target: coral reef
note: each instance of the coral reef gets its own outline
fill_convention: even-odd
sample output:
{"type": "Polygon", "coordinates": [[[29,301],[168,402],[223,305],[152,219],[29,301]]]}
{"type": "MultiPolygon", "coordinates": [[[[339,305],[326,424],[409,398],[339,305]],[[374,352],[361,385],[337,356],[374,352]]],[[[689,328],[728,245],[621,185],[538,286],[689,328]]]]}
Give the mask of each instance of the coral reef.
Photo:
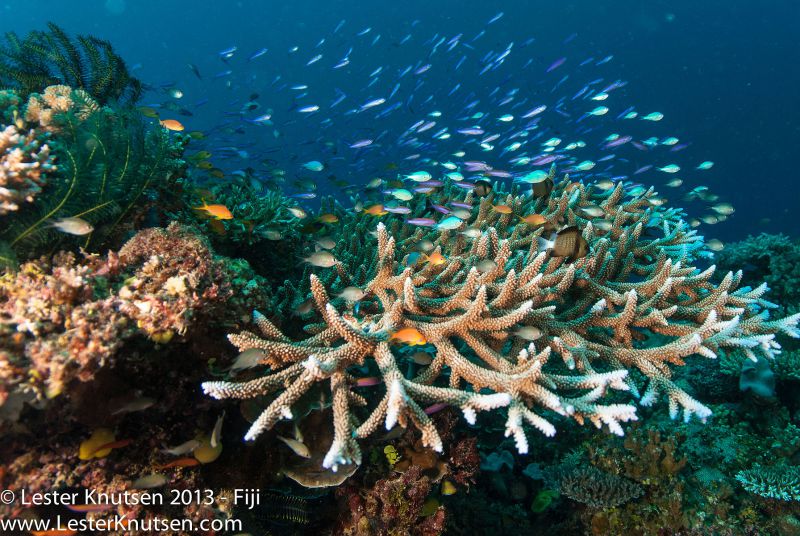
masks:
{"type": "Polygon", "coordinates": [[[800,304],[800,242],[783,234],[773,235],[763,233],[757,236],[750,236],[744,240],[727,245],[723,251],[718,253],[717,264],[724,269],[742,269],[746,277],[756,281],[765,281],[769,286],[771,294],[780,307],[800,304]]]}
{"type": "MultiPolygon", "coordinates": [[[[623,434],[621,423],[636,419],[635,408],[610,393],[629,391],[638,396],[641,378],[649,380],[639,402],[647,407],[663,392],[669,401],[670,416],[707,418],[712,412],[672,381],[671,365],[683,365],[692,354],[714,359],[721,349],[740,348],[749,356],[773,357],[779,348],[774,335],[781,331],[796,338],[799,315],[771,321],[766,310],[775,306],[762,298],[767,286],[739,288],[742,272],[728,272],[719,284],[712,283],[715,267],[701,270],[691,264],[705,254],[703,242],[674,209],[663,208],[654,191],[628,193],[620,182],[610,193],[563,178],[548,196],[496,192],[477,202],[472,193],[460,194],[457,186],[447,185],[439,198],[473,207],[467,219],[456,223],[474,232],[416,228],[396,222],[374,226],[372,214],[339,211],[338,242],[330,256],[309,257],[320,275],[307,273],[308,279],[286,287],[295,304],[307,300],[309,291],[318,317],[304,329],[313,336],[295,343],[263,314],[254,315],[260,336],[247,331],[229,336],[239,350],[260,349],[271,371],[259,378],[243,382],[211,381],[202,388],[215,398],[247,398],[278,393],[245,435],[250,440],[292,415],[292,405],[315,384],[329,381],[333,404],[335,438],[323,465],[330,468],[362,461],[358,441],[379,429],[414,424],[422,433],[422,445],[441,452],[443,443],[428,414],[447,404],[461,409],[468,422],[475,422],[476,412],[507,407],[506,436],[512,436],[520,453],[529,450],[523,422],[550,436],[556,432],[550,416],[556,414],[623,434]],[[576,226],[590,254],[576,257],[538,248],[543,231],[556,225],[576,226]],[[429,365],[410,375],[391,345],[400,332],[409,344],[430,344],[433,357],[429,365]],[[368,399],[352,390],[362,373],[379,373],[384,393],[368,413],[359,413],[368,399]],[[508,214],[540,214],[545,224],[535,229],[508,214]],[[341,295],[346,287],[358,287],[364,296],[356,306],[341,295]],[[434,245],[421,263],[417,249],[424,241],[434,245]],[[353,242],[348,236],[371,236],[375,237],[353,242]],[[493,203],[500,203],[509,210],[495,211],[493,203]]],[[[423,215],[427,207],[422,200],[410,209],[413,216],[423,215]]]]}
{"type": "MultiPolygon", "coordinates": [[[[245,247],[250,247],[258,244],[275,246],[282,241],[293,241],[299,239],[295,223],[299,220],[289,212],[289,208],[297,208],[296,204],[279,192],[257,188],[246,179],[233,176],[230,181],[223,184],[217,183],[206,190],[201,190],[196,193],[198,205],[205,201],[223,204],[229,207],[235,207],[235,219],[222,222],[225,230],[225,239],[245,247]]],[[[198,212],[192,212],[193,220],[197,221],[198,212]]],[[[212,226],[209,230],[209,234],[217,233],[212,226]]]]}
{"type": "Polygon", "coordinates": [[[371,535],[410,534],[422,536],[434,536],[442,533],[445,521],[445,509],[440,506],[423,516],[423,510],[431,487],[429,479],[422,475],[419,466],[412,466],[398,477],[379,480],[363,497],[358,491],[347,485],[337,490],[337,495],[343,503],[342,510],[346,517],[337,530],[340,534],[359,535],[371,535]]]}
{"type": "Polygon", "coordinates": [[[90,115],[100,110],[99,104],[85,91],[81,89],[76,89],[63,85],[56,85],[45,88],[42,94],[34,93],[30,95],[25,110],[25,121],[35,124],[47,131],[58,131],[69,127],[67,112],[72,112],[79,121],[86,121],[90,115]]]}
{"type": "Polygon", "coordinates": [[[757,465],[749,469],[738,472],[736,478],[746,490],[759,496],[787,501],[800,501],[800,468],[793,466],[776,466],[764,467],[757,465]]]}
{"type": "MultiPolygon", "coordinates": [[[[617,182],[556,180],[555,167],[528,186],[431,180],[405,192],[403,180],[381,180],[348,209],[325,197],[315,215],[296,201],[313,197],[314,182],[297,176],[299,193],[285,197],[279,190],[287,172],[223,171],[210,163],[212,144],[185,158],[184,149],[200,132],[185,136],[156,126],[132,107],[142,89],[107,42],[89,37],[70,38],[55,24],[22,40],[9,33],[0,54],[0,95],[0,266],[0,425],[0,486],[32,493],[64,488],[116,492],[163,486],[171,490],[215,490],[212,503],[148,508],[126,505],[85,513],[0,504],[2,517],[71,516],[243,520],[243,534],[516,534],[723,535],[800,534],[800,351],[797,346],[799,242],[784,236],[761,235],[720,249],[699,236],[681,210],[668,208],[654,190],[617,182]],[[250,509],[233,504],[234,489],[260,489],[263,505],[250,509]],[[64,234],[53,226],[60,218],[80,218],[92,227],[85,235],[64,234]],[[222,205],[226,218],[195,208],[209,203],[222,205]],[[669,410],[654,406],[663,397],[669,410]]],[[[328,181],[348,195],[362,189],[330,175],[328,181]]],[[[240,156],[235,146],[219,150],[218,157],[240,156]]],[[[162,109],[191,114],[170,100],[162,109]]]]}
{"type": "Polygon", "coordinates": [[[218,252],[234,257],[246,259],[256,269],[260,269],[263,275],[279,284],[291,276],[297,267],[296,260],[303,239],[300,231],[303,221],[292,215],[290,209],[298,209],[296,202],[277,191],[263,189],[248,178],[234,176],[222,184],[217,180],[207,188],[190,188],[185,202],[189,207],[174,215],[178,221],[203,226],[218,252]],[[207,217],[192,207],[201,206],[203,202],[221,204],[232,209],[235,218],[223,221],[207,217]]]}
{"type": "Polygon", "coordinates": [[[240,321],[256,303],[267,298],[263,284],[246,265],[213,255],[205,239],[189,228],[173,224],[166,229],[154,228],[141,231],[119,250],[104,257],[90,256],[81,260],[69,252],[56,255],[49,266],[44,263],[25,263],[16,274],[7,274],[0,282],[0,400],[4,400],[13,392],[31,389],[40,396],[51,398],[63,392],[72,380],[89,381],[103,368],[112,366],[122,345],[134,335],[141,334],[160,344],[186,336],[195,326],[230,325],[240,321]]]}
{"type": "MultiPolygon", "coordinates": [[[[778,305],[777,314],[797,313],[800,308],[800,242],[785,235],[760,234],[728,245],[718,258],[718,265],[724,267],[741,266],[747,279],[751,281],[765,280],[778,305]]],[[[724,352],[720,354],[720,372],[730,376],[738,376],[742,389],[757,396],[769,398],[777,395],[792,399],[796,390],[794,383],[800,381],[800,345],[797,341],[784,337],[779,340],[784,350],[770,360],[748,361],[741,351],[724,352]]],[[[786,400],[793,406],[795,401],[786,400]]]]}
{"type": "Polygon", "coordinates": [[[185,163],[181,158],[186,140],[178,136],[171,136],[165,129],[147,124],[135,110],[100,106],[85,91],[61,85],[46,87],[42,93],[31,93],[25,104],[21,94],[6,91],[0,100],[0,130],[3,134],[0,149],[0,193],[4,206],[15,210],[0,210],[0,261],[7,266],[64,248],[80,246],[89,251],[97,251],[118,245],[121,235],[133,228],[155,204],[160,192],[168,190],[184,171],[185,163]],[[67,234],[58,230],[50,224],[60,218],[78,218],[89,223],[88,233],[67,234]]]}
{"type": "Polygon", "coordinates": [[[643,491],[642,487],[634,482],[609,473],[605,473],[590,466],[583,466],[574,468],[561,474],[558,479],[558,490],[563,494],[576,501],[586,504],[590,507],[600,509],[611,508],[625,503],[642,495],[643,491]]]}

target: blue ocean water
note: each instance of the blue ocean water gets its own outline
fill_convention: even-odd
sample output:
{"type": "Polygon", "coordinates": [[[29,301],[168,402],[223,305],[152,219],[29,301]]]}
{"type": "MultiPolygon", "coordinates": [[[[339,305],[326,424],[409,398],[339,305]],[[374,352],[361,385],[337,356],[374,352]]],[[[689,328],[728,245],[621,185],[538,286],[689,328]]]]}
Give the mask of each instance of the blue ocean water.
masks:
{"type": "MultiPolygon", "coordinates": [[[[541,117],[541,131],[569,140],[577,135],[572,97],[588,82],[601,78],[595,89],[618,80],[629,82],[610,96],[608,119],[632,105],[642,114],[657,111],[665,115],[659,123],[637,121],[622,125],[604,124],[599,134],[624,133],[639,139],[673,137],[690,146],[678,153],[633,150],[629,145],[618,152],[631,164],[613,167],[610,176],[625,175],[643,166],[679,163],[684,184],[677,194],[662,185],[670,177],[653,170],[635,177],[647,185],[653,184],[677,206],[688,189],[702,184],[737,209],[732,217],[702,232],[725,241],[763,232],[798,234],[797,203],[800,198],[795,154],[800,137],[796,91],[800,78],[800,52],[796,34],[800,5],[790,0],[769,0],[759,3],[730,1],[615,2],[577,1],[559,3],[444,1],[374,2],[209,2],[106,0],[69,2],[29,0],[7,0],[0,5],[0,30],[24,34],[54,20],[70,33],[86,33],[110,40],[138,77],[153,88],[141,102],[159,104],[169,100],[164,89],[173,86],[185,93],[179,103],[194,115],[184,118],[187,129],[208,131],[208,148],[233,147],[247,152],[249,162],[224,162],[227,172],[270,157],[292,174],[302,174],[299,163],[317,159],[329,167],[326,174],[361,185],[389,162],[402,163],[405,156],[429,150],[438,155],[458,145],[453,139],[417,150],[400,145],[399,136],[424,115],[437,110],[464,117],[468,102],[481,101],[471,112],[504,113],[496,104],[507,90],[518,89],[513,105],[526,100],[518,114],[541,102],[552,109],[541,117]],[[258,127],[241,122],[241,107],[256,92],[261,108],[250,119],[272,109],[274,126],[258,127]],[[395,98],[367,113],[345,114],[374,98],[385,98],[402,81],[395,98]],[[512,50],[499,67],[479,75],[485,54],[499,55],[513,42],[512,50]],[[351,150],[343,143],[374,138],[377,146],[365,151],[351,150]],[[293,111],[292,106],[319,104],[320,111],[307,117],[293,111]],[[559,98],[564,98],[572,118],[551,113],[559,98]],[[422,74],[399,76],[405,66],[432,65],[422,74]],[[715,162],[712,169],[700,172],[691,169],[705,159],[715,162]],[[608,56],[614,57],[601,67],[579,64],[593,57],[595,63],[608,56]],[[403,105],[385,117],[375,117],[395,102],[403,105]],[[237,50],[226,63],[218,53],[231,47],[237,50]],[[332,69],[351,49],[349,66],[332,69]],[[335,109],[328,108],[341,91],[347,98],[335,109]],[[548,74],[545,69],[562,56],[566,61],[548,74]],[[269,51],[250,62],[247,58],[264,47],[269,51]],[[204,79],[199,80],[186,65],[195,64],[204,79]],[[224,128],[242,128],[242,134],[226,134],[224,128]],[[460,35],[457,45],[448,52],[450,40],[460,35]],[[308,90],[289,90],[289,86],[308,85],[308,90]],[[462,67],[454,68],[462,55],[468,56],[462,67]],[[490,25],[486,24],[500,12],[503,16],[490,25]],[[320,53],[319,62],[306,64],[320,53]]],[[[594,161],[607,153],[588,148],[579,157],[594,161]]],[[[492,160],[503,148],[468,156],[492,160]]],[[[587,111],[598,102],[578,100],[587,111]]],[[[502,170],[509,166],[501,159],[491,163],[502,170]]],[[[413,171],[414,162],[405,161],[402,171],[413,171]]],[[[702,202],[692,214],[703,215],[702,202]]]]}

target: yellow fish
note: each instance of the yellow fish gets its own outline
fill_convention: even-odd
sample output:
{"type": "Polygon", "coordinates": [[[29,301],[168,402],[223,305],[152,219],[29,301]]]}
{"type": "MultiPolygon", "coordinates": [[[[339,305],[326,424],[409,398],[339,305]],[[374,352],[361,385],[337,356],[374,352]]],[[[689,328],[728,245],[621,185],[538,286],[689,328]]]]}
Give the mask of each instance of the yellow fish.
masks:
{"type": "Polygon", "coordinates": [[[519,217],[520,220],[525,223],[532,226],[536,226],[541,225],[547,222],[546,218],[540,214],[534,214],[536,213],[523,217],[519,217]]]}
{"type": "Polygon", "coordinates": [[[423,254],[421,256],[423,259],[423,263],[427,262],[434,266],[438,266],[446,263],[447,259],[439,252],[436,252],[431,255],[423,254]]]}
{"type": "Polygon", "coordinates": [[[143,106],[138,108],[139,112],[146,117],[153,118],[157,119],[159,116],[158,111],[151,107],[143,106]]]}
{"type": "Polygon", "coordinates": [[[233,219],[233,216],[229,209],[224,205],[220,204],[209,205],[204,202],[203,201],[203,205],[199,207],[192,207],[198,210],[202,211],[211,216],[219,220],[226,220],[233,219]]]}
{"type": "Polygon", "coordinates": [[[209,151],[205,150],[196,153],[190,156],[189,158],[193,160],[205,160],[211,157],[212,155],[209,151]]]}
{"type": "Polygon", "coordinates": [[[364,210],[365,213],[375,216],[382,216],[388,214],[388,212],[384,208],[383,204],[377,204],[371,206],[364,210]]]}
{"type": "Polygon", "coordinates": [[[114,432],[106,428],[97,428],[92,434],[90,438],[82,442],[79,449],[79,459],[84,460],[88,460],[94,458],[102,458],[109,455],[113,449],[108,446],[115,441],[115,437],[114,432]]]}
{"type": "Polygon", "coordinates": [[[320,215],[317,219],[321,222],[324,223],[335,223],[339,221],[339,218],[334,214],[328,213],[320,215]]]}
{"type": "Polygon", "coordinates": [[[302,442],[292,438],[287,438],[277,434],[277,438],[285,444],[297,455],[303,458],[307,459],[311,457],[311,453],[308,447],[302,442]]]}
{"type": "Polygon", "coordinates": [[[397,451],[394,446],[390,445],[386,445],[383,450],[389,465],[393,467],[401,458],[400,454],[397,451]]]}

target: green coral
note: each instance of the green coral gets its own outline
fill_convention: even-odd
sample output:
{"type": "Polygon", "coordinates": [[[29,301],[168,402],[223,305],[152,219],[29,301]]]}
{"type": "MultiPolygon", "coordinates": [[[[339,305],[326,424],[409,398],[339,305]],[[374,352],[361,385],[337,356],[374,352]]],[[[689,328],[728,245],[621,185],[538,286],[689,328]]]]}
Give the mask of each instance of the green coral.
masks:
{"type": "Polygon", "coordinates": [[[534,498],[531,505],[531,511],[537,514],[541,513],[548,509],[553,503],[553,501],[559,497],[558,491],[546,488],[539,491],[534,498]]]}
{"type": "Polygon", "coordinates": [[[13,122],[15,118],[20,116],[20,107],[22,103],[22,100],[20,96],[16,91],[10,90],[0,90],[0,122],[7,124],[9,124],[13,122]]]}
{"type": "Polygon", "coordinates": [[[756,465],[749,469],[738,472],[736,478],[748,492],[764,497],[786,501],[800,501],[800,467],[790,466],[777,466],[765,467],[756,465]]]}
{"type": "MultiPolygon", "coordinates": [[[[216,183],[209,188],[194,191],[189,203],[194,207],[200,206],[203,202],[226,205],[234,215],[234,219],[221,221],[224,228],[224,240],[242,246],[251,246],[265,243],[269,241],[294,240],[298,238],[298,219],[292,215],[289,209],[298,207],[295,203],[278,191],[263,190],[245,177],[234,176],[223,184],[216,183]]],[[[196,224],[204,215],[195,210],[181,214],[181,219],[190,220],[196,224]]],[[[212,220],[206,219],[206,226],[210,233],[220,234],[221,228],[209,225],[212,220]]]]}
{"type": "Polygon", "coordinates": [[[179,221],[203,226],[217,250],[227,255],[247,259],[254,267],[261,267],[263,275],[277,284],[282,282],[296,270],[299,260],[299,248],[303,241],[304,234],[310,238],[322,235],[324,225],[318,223],[310,216],[301,219],[292,214],[291,210],[299,210],[296,201],[285,196],[280,192],[264,189],[250,177],[235,175],[223,184],[216,182],[208,188],[189,188],[184,200],[184,206],[173,215],[179,221]],[[233,219],[225,220],[214,219],[196,209],[204,203],[225,205],[233,215],[233,219]]]}
{"type": "Polygon", "coordinates": [[[130,74],[124,61],[116,54],[108,41],[89,36],[70,37],[57,25],[48,22],[49,31],[32,31],[23,40],[13,32],[6,33],[4,45],[0,45],[0,87],[15,89],[24,97],[35,92],[41,92],[45,87],[60,84],[87,91],[90,95],[102,104],[115,101],[133,104],[139,99],[143,90],[143,84],[130,74]]]}
{"type": "Polygon", "coordinates": [[[587,504],[590,508],[603,509],[611,508],[625,503],[641,496],[644,492],[642,486],[635,482],[619,476],[599,470],[592,466],[581,466],[560,474],[558,480],[558,491],[575,501],[587,504]]]}
{"type": "Polygon", "coordinates": [[[776,357],[771,364],[772,368],[779,380],[783,380],[800,381],[800,351],[796,350],[792,350],[788,351],[785,351],[776,357]]]}
{"type": "MultiPolygon", "coordinates": [[[[743,268],[746,280],[766,282],[770,288],[770,295],[775,302],[785,307],[791,305],[800,305],[800,242],[782,234],[774,235],[763,233],[757,236],[750,236],[745,240],[728,245],[722,252],[718,253],[717,264],[722,270],[743,268]]],[[[777,317],[788,313],[778,309],[777,317]]]]}
{"type": "MultiPolygon", "coordinates": [[[[776,316],[790,315],[800,312],[800,241],[781,234],[776,235],[763,233],[757,236],[750,236],[745,240],[727,245],[724,251],[720,252],[717,259],[718,267],[725,269],[736,267],[743,267],[745,278],[753,281],[762,280],[767,283],[775,303],[779,304],[775,311],[776,316]]],[[[779,381],[800,381],[800,348],[796,341],[784,339],[780,341],[784,350],[769,363],[779,381]]],[[[730,352],[720,352],[720,369],[723,374],[738,376],[746,357],[741,349],[730,352]]]]}

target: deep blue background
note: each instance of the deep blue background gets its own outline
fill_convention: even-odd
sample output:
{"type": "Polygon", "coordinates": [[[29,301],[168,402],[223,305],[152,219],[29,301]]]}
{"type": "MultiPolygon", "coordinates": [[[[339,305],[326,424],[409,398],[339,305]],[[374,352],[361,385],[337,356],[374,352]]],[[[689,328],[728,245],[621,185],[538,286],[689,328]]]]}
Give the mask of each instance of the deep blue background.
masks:
{"type": "MultiPolygon", "coordinates": [[[[314,44],[342,19],[347,19],[345,38],[363,27],[372,26],[387,45],[410,31],[411,20],[421,21],[413,32],[427,38],[435,33],[475,35],[498,10],[506,12],[502,22],[503,39],[480,44],[489,48],[535,36],[537,41],[530,54],[543,66],[559,56],[615,55],[612,76],[630,81],[627,94],[634,95],[638,110],[661,110],[674,135],[691,140],[696,160],[710,159],[716,162],[703,181],[738,208],[734,217],[706,233],[728,240],[761,231],[800,234],[798,168],[800,145],[800,107],[797,89],[800,85],[800,2],[793,0],[692,0],[658,1],[490,2],[470,0],[384,2],[300,0],[290,2],[135,0],[112,0],[107,4],[125,7],[119,15],[111,12],[104,1],[6,0],[0,3],[0,31],[40,29],[51,19],[71,33],[90,33],[110,40],[130,65],[141,64],[135,75],[152,84],[176,82],[187,92],[186,100],[199,100],[207,92],[186,68],[187,63],[196,63],[205,75],[225,69],[215,53],[234,44],[247,54],[266,45],[271,51],[264,57],[265,81],[279,71],[287,48],[295,43],[314,44]],[[573,31],[579,35],[567,46],[562,43],[573,31]]],[[[222,111],[208,107],[198,109],[196,123],[218,121],[222,111]]],[[[264,84],[254,81],[253,91],[268,92],[264,84]]],[[[449,87],[458,81],[445,78],[440,81],[449,87]]]]}

